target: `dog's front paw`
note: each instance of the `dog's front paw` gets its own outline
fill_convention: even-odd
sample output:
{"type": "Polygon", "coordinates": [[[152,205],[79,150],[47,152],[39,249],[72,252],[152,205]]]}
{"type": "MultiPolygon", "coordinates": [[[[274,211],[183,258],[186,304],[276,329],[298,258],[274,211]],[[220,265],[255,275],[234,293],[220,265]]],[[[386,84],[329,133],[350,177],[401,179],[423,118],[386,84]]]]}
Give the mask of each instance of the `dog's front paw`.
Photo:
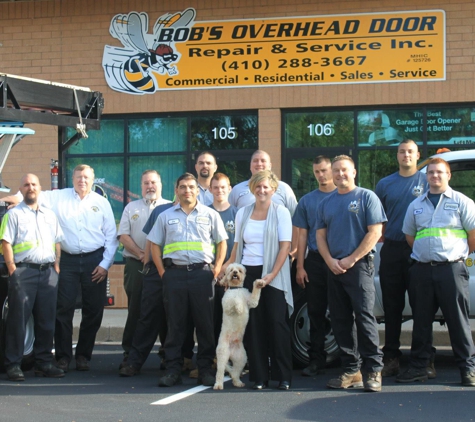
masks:
{"type": "Polygon", "coordinates": [[[224,386],[223,388],[223,383],[219,383],[217,381],[214,385],[213,389],[216,390],[223,390],[224,386]]]}
{"type": "Polygon", "coordinates": [[[234,386],[238,388],[240,388],[245,387],[245,383],[243,383],[243,382],[239,380],[235,381],[234,380],[232,381],[234,386]]]}
{"type": "Polygon", "coordinates": [[[254,285],[256,288],[260,288],[260,289],[266,286],[266,282],[264,280],[260,279],[259,279],[255,281],[254,280],[254,285]]]}

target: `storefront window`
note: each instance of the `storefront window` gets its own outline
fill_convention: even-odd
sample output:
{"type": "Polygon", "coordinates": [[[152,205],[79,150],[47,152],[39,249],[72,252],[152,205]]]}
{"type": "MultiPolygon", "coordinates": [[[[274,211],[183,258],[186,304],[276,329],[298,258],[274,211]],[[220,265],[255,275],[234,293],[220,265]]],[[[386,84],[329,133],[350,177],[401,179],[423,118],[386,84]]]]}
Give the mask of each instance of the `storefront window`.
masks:
{"type": "Polygon", "coordinates": [[[358,169],[357,178],[358,176],[358,185],[367,189],[374,190],[379,180],[397,171],[398,171],[397,152],[396,148],[389,150],[365,150],[359,152],[358,169]]]}
{"type": "Polygon", "coordinates": [[[403,139],[413,139],[418,145],[422,145],[423,133],[423,110],[413,110],[401,109],[399,110],[385,110],[363,111],[358,112],[357,125],[358,144],[360,147],[371,146],[397,146],[403,139]]]}
{"type": "Polygon", "coordinates": [[[127,202],[141,198],[141,178],[142,174],[145,170],[150,169],[158,171],[161,176],[162,184],[162,197],[166,199],[173,200],[174,196],[174,184],[177,178],[186,171],[186,157],[183,155],[168,155],[164,156],[150,156],[130,157],[128,161],[128,184],[129,186],[127,202]]]}
{"type": "MultiPolygon", "coordinates": [[[[92,154],[115,153],[122,153],[124,150],[124,120],[120,119],[114,120],[110,119],[101,121],[101,130],[87,130],[88,138],[81,138],[78,142],[73,144],[68,150],[68,154],[92,154]]],[[[70,138],[77,133],[74,129],[68,127],[67,134],[67,138],[70,138]]]]}
{"type": "Polygon", "coordinates": [[[227,150],[252,149],[254,150],[258,148],[258,134],[257,115],[228,115],[218,116],[195,117],[191,118],[191,147],[193,151],[218,150],[227,150]]]}
{"type": "Polygon", "coordinates": [[[187,118],[152,118],[150,119],[142,119],[130,120],[128,125],[129,137],[129,151],[133,153],[138,152],[161,152],[186,151],[187,129],[187,118]]]}
{"type": "Polygon", "coordinates": [[[290,148],[315,147],[327,147],[350,146],[354,145],[354,120],[352,111],[343,111],[339,112],[320,112],[298,113],[286,113],[284,117],[285,133],[285,147],[290,148]]]}
{"type": "Polygon", "coordinates": [[[475,108],[432,108],[427,110],[427,141],[428,145],[451,145],[471,148],[475,145],[475,108]]]}

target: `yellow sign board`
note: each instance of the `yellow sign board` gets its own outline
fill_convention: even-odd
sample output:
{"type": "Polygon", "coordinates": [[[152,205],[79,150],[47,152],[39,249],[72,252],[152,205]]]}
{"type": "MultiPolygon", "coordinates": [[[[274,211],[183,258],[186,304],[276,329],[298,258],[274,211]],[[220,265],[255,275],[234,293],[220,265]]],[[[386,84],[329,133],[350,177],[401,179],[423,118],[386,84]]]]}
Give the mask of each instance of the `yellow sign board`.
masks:
{"type": "MultiPolygon", "coordinates": [[[[143,59],[147,59],[146,69],[151,81],[140,80],[140,84],[147,85],[150,89],[135,86],[137,93],[150,93],[163,89],[188,89],[310,85],[317,84],[428,81],[445,80],[445,13],[441,10],[415,11],[387,13],[296,17],[224,21],[195,22],[196,11],[190,8],[182,12],[160,16],[155,25],[153,34],[143,34],[145,45],[142,61],[135,62],[144,68],[143,59]],[[158,65],[152,61],[155,52],[158,65]],[[153,42],[147,42],[149,36],[153,36],[153,42]]],[[[121,19],[121,24],[130,27],[133,20],[132,14],[145,15],[132,12],[127,15],[118,15],[113,19],[121,19]]],[[[107,79],[106,59],[103,63],[107,79]]],[[[128,62],[128,66],[131,70],[134,63],[128,62]]],[[[131,73],[136,79],[141,77],[131,73]]]]}

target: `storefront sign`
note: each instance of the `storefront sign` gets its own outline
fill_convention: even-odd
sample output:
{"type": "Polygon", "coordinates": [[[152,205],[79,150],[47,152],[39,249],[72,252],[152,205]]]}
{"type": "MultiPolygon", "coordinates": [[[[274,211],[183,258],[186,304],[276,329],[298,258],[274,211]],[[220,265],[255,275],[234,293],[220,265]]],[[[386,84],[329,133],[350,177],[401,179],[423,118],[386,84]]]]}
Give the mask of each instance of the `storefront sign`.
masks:
{"type": "Polygon", "coordinates": [[[189,8],[182,12],[164,15],[158,18],[151,33],[148,32],[149,22],[147,13],[132,12],[113,16],[110,27],[110,34],[121,42],[124,47],[104,46],[103,65],[106,79],[111,89],[132,94],[143,94],[165,89],[199,89],[351,83],[429,81],[445,80],[445,13],[441,10],[345,15],[296,17],[227,21],[195,22],[196,10],[189,8]]]}

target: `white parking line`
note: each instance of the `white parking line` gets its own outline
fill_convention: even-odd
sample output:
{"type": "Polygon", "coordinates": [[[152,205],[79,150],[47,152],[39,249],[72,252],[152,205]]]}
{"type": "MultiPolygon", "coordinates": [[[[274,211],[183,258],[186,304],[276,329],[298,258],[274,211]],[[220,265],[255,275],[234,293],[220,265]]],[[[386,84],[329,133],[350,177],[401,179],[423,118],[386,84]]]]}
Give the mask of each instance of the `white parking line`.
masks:
{"type": "MultiPolygon", "coordinates": [[[[206,386],[198,386],[182,392],[160,400],[155,402],[151,403],[151,405],[167,405],[183,399],[212,387],[206,386]]],[[[224,377],[224,382],[226,382],[230,380],[232,378],[228,377],[224,377]]]]}

